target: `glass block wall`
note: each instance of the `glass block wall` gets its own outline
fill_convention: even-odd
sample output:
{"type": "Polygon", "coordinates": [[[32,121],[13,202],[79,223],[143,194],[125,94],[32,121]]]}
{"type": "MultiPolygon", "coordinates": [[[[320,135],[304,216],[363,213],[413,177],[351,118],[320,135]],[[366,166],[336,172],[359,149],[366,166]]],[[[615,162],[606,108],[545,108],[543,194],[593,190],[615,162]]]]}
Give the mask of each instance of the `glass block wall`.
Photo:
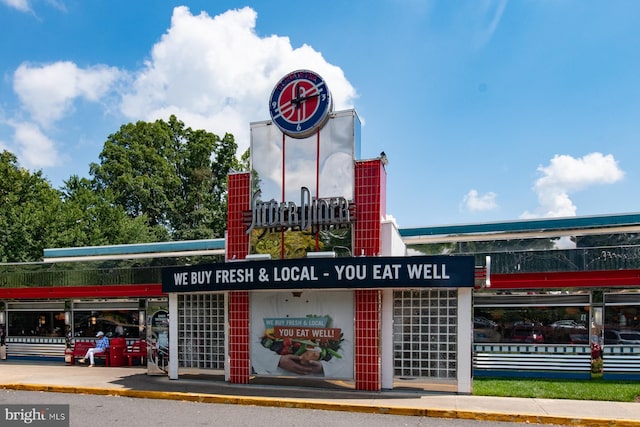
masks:
{"type": "Polygon", "coordinates": [[[209,369],[224,369],[225,324],[224,319],[224,294],[192,294],[186,293],[178,295],[178,317],[179,367],[209,369]]]}
{"type": "Polygon", "coordinates": [[[427,377],[445,379],[456,379],[457,372],[457,291],[448,289],[432,289],[428,290],[394,291],[394,373],[395,377],[412,378],[427,377]]]}

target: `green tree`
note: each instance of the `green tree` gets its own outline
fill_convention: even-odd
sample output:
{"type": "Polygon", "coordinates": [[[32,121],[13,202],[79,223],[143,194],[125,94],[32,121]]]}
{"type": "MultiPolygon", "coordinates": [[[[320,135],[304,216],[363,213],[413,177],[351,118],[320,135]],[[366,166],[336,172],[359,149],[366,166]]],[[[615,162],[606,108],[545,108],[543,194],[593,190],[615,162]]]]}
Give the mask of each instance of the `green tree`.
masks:
{"type": "Polygon", "coordinates": [[[148,225],[148,219],[144,215],[133,218],[127,215],[122,206],[115,204],[113,194],[109,189],[103,190],[95,189],[91,181],[74,175],[67,180],[61,190],[62,207],[57,222],[57,231],[52,239],[56,247],[94,246],[116,244],[142,243],[158,241],[167,239],[166,230],[160,226],[152,227],[148,225]]]}
{"type": "Polygon", "coordinates": [[[170,198],[178,192],[179,180],[175,170],[176,154],[170,128],[165,122],[159,120],[153,123],[140,122],[123,125],[119,131],[109,136],[99,157],[102,164],[91,163],[90,172],[96,184],[96,188],[102,191],[109,189],[113,192],[116,202],[122,206],[131,217],[137,217],[146,214],[152,226],[167,224],[166,212],[169,210],[170,198]]]}
{"type": "Polygon", "coordinates": [[[41,171],[31,173],[18,165],[16,156],[5,150],[0,155],[0,262],[24,262],[41,260],[44,248],[52,241],[52,232],[55,226],[55,221],[61,209],[60,193],[51,187],[50,183],[43,177],[41,171]]]}
{"type": "Polygon", "coordinates": [[[163,226],[174,240],[222,237],[226,226],[227,173],[241,167],[236,157],[237,146],[232,135],[226,134],[224,138],[203,130],[192,130],[172,115],[167,123],[161,119],[151,123],[141,121],[124,125],[115,133],[109,136],[100,155],[100,164],[91,163],[90,171],[97,189],[103,191],[108,189],[113,192],[115,202],[123,206],[128,215],[134,218],[146,214],[150,227],[163,226]]]}
{"type": "Polygon", "coordinates": [[[179,240],[187,240],[203,238],[223,237],[227,218],[227,176],[230,171],[240,168],[236,156],[237,146],[232,135],[226,134],[224,138],[220,139],[215,135],[202,130],[178,129],[175,134],[184,134],[185,142],[179,145],[177,171],[181,183],[180,192],[175,200],[174,207],[169,213],[169,218],[174,230],[174,239],[179,240]]]}

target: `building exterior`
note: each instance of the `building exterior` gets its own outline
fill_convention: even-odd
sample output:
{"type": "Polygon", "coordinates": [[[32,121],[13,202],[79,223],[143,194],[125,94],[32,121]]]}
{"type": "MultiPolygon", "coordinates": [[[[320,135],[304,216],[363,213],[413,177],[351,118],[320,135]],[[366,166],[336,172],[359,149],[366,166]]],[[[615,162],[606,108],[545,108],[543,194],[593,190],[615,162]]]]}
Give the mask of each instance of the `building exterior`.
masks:
{"type": "Polygon", "coordinates": [[[222,261],[217,248],[200,249],[197,242],[186,242],[187,251],[148,247],[63,249],[45,251],[45,261],[55,265],[63,282],[38,270],[26,281],[21,274],[29,267],[7,272],[1,294],[9,356],[53,356],[74,340],[91,340],[99,328],[108,334],[123,333],[128,340],[148,338],[152,371],[177,379],[182,368],[222,370],[230,383],[248,383],[254,376],[333,379],[352,382],[357,390],[393,389],[396,378],[431,378],[464,393],[471,391],[471,298],[476,279],[473,256],[433,256],[407,257],[395,223],[386,219],[386,158],[360,160],[360,122],[354,110],[333,112],[330,91],[320,76],[308,70],[296,70],[275,85],[270,101],[271,120],[251,124],[251,171],[229,175],[228,222],[222,261]],[[135,259],[157,259],[151,252],[165,252],[162,263],[138,271],[135,259]],[[139,284],[138,274],[160,275],[139,284]],[[99,266],[97,270],[82,271],[78,263],[89,266],[99,266]],[[183,258],[201,255],[196,265],[183,258]],[[103,263],[122,258],[117,266],[103,263]],[[30,286],[33,280],[43,280],[38,286],[30,286]]]}
{"type": "Polygon", "coordinates": [[[475,264],[472,256],[441,256],[405,257],[405,247],[393,222],[386,220],[386,172],[383,158],[359,160],[360,122],[354,110],[331,112],[314,131],[301,136],[278,124],[278,119],[289,112],[300,122],[297,102],[306,102],[306,95],[286,95],[291,87],[322,96],[327,88],[312,75],[313,84],[307,88],[308,71],[297,71],[287,76],[274,89],[272,105],[277,106],[271,121],[251,123],[251,171],[229,175],[229,203],[225,263],[167,268],[163,276],[163,291],[169,295],[169,312],[180,312],[178,322],[171,321],[169,377],[179,378],[180,349],[187,345],[195,352],[211,338],[204,332],[188,342],[174,344],[171,336],[181,340],[180,327],[201,322],[199,313],[186,314],[194,298],[225,309],[226,318],[212,328],[217,336],[226,336],[225,378],[232,383],[247,383],[254,377],[321,378],[352,381],[356,390],[393,389],[397,371],[408,377],[430,376],[462,392],[471,391],[470,328],[471,296],[475,281],[475,264]]]}
{"type": "Polygon", "coordinates": [[[470,254],[491,259],[490,284],[474,292],[474,375],[530,376],[590,378],[591,374],[603,371],[605,378],[638,379],[638,329],[638,286],[640,277],[638,249],[639,214],[621,214],[604,216],[543,219],[494,223],[408,229],[399,231],[410,251],[417,253],[451,253],[470,254]]]}
{"type": "Polygon", "coordinates": [[[386,212],[386,157],[360,159],[360,123],[355,110],[333,112],[330,93],[322,78],[307,70],[296,70],[276,84],[270,100],[271,120],[251,124],[251,171],[229,174],[227,234],[224,239],[82,248],[45,249],[43,262],[0,265],[0,328],[9,358],[64,358],[65,349],[76,341],[92,341],[99,330],[110,336],[123,335],[129,344],[144,338],[149,348],[148,372],[178,379],[184,369],[222,372],[230,383],[249,383],[256,377],[348,381],[357,390],[391,389],[407,384],[470,393],[473,375],[589,377],[602,345],[605,376],[630,378],[640,371],[640,258],[638,250],[640,215],[634,214],[399,229],[386,212]]]}
{"type": "MultiPolygon", "coordinates": [[[[490,255],[490,281],[477,280],[473,291],[474,309],[468,316],[473,327],[475,341],[468,355],[531,354],[533,349],[564,354],[578,352],[582,378],[590,368],[583,364],[591,342],[598,339],[604,351],[605,375],[612,378],[635,378],[634,367],[638,365],[637,344],[629,333],[638,330],[637,318],[639,275],[637,251],[637,231],[640,227],[640,214],[624,214],[589,217],[518,221],[498,223],[399,229],[399,233],[409,252],[421,255],[455,250],[478,257],[477,266],[490,255]],[[493,314],[515,309],[537,317],[543,342],[525,342],[537,328],[528,329],[522,343],[517,336],[491,333],[498,323],[493,314]],[[540,239],[559,240],[567,235],[577,242],[573,248],[540,248],[540,239]],[[472,245],[511,241],[489,249],[472,245]]],[[[206,263],[224,263],[225,238],[207,241],[173,242],[158,244],[45,250],[44,263],[0,265],[0,323],[4,330],[9,358],[63,358],[66,339],[59,331],[71,327],[73,339],[93,339],[88,332],[84,335],[80,332],[95,319],[115,317],[109,311],[128,314],[139,322],[126,321],[130,341],[145,330],[153,322],[149,314],[169,308],[169,295],[162,291],[162,272],[166,266],[183,266],[199,257],[206,263]],[[139,259],[148,261],[144,266],[130,265],[139,259]],[[147,265],[151,259],[157,266],[147,265]],[[34,329],[41,324],[41,333],[34,329]]],[[[440,360],[438,352],[426,353],[423,346],[434,344],[430,337],[420,340],[425,330],[443,325],[410,316],[416,307],[443,309],[439,300],[452,293],[451,289],[393,290],[393,308],[388,315],[394,327],[390,339],[394,345],[383,347],[393,361],[392,384],[418,379],[436,384],[451,382],[445,370],[424,371],[422,367],[440,360]],[[424,364],[416,363],[421,357],[427,359],[424,364]]],[[[181,293],[178,317],[193,319],[178,324],[177,369],[225,370],[226,314],[229,299],[225,292],[197,293],[181,293]],[[194,346],[195,338],[202,338],[202,345],[194,346]],[[212,320],[222,326],[211,329],[212,320]]],[[[562,360],[555,360],[558,370],[540,369],[549,367],[544,358],[532,363],[538,370],[504,369],[498,374],[519,375],[577,376],[562,360]]],[[[106,321],[98,327],[114,333],[116,325],[106,321]]],[[[475,359],[474,376],[484,374],[475,359]]],[[[159,372],[168,374],[168,360],[159,372]]],[[[382,231],[391,225],[382,222],[382,231]]]]}

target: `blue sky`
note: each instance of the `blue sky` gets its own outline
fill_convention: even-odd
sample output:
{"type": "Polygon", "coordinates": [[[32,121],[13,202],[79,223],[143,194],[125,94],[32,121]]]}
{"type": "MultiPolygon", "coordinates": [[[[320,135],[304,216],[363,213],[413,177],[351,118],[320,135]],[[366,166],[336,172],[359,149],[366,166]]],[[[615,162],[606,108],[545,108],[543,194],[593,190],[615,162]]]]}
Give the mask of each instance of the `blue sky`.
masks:
{"type": "Polygon", "coordinates": [[[242,153],[249,143],[249,122],[269,119],[267,101],[273,85],[287,72],[300,68],[312,69],[325,78],[334,96],[336,110],[355,108],[363,122],[361,158],[375,158],[384,150],[388,156],[387,211],[404,227],[516,220],[524,218],[598,215],[640,211],[637,198],[640,176],[640,2],[632,0],[465,0],[364,0],[311,2],[249,1],[0,0],[0,148],[15,153],[22,168],[42,171],[56,189],[73,174],[88,177],[89,163],[97,161],[105,139],[126,123],[175,115],[189,126],[223,135],[233,133],[242,153]]]}

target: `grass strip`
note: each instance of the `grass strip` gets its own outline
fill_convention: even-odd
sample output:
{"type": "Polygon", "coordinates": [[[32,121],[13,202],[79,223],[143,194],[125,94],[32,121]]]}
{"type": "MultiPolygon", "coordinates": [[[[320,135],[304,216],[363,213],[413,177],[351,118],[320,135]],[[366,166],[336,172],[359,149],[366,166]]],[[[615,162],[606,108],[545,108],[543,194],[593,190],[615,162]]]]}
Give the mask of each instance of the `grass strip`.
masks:
{"type": "Polygon", "coordinates": [[[516,397],[558,399],[634,402],[640,394],[640,382],[634,381],[623,381],[605,380],[596,377],[590,380],[542,379],[530,379],[474,378],[473,383],[473,395],[484,396],[516,397]]]}

